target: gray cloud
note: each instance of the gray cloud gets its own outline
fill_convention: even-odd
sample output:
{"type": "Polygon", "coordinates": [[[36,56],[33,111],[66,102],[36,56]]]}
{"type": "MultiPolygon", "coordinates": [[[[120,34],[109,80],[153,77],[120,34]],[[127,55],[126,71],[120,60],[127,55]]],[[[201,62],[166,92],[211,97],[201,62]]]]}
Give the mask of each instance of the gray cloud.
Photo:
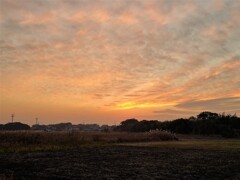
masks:
{"type": "Polygon", "coordinates": [[[176,107],[185,109],[202,111],[202,110],[206,111],[206,110],[222,112],[230,112],[240,113],[240,97],[231,97],[227,98],[222,98],[207,100],[201,100],[191,101],[179,104],[176,107]]]}

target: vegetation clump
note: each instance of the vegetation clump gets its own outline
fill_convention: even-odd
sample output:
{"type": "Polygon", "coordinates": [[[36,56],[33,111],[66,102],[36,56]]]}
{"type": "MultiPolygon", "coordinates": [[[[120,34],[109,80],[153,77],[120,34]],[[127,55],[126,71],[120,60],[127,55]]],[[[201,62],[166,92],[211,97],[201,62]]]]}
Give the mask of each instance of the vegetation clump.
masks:
{"type": "Polygon", "coordinates": [[[14,122],[12,123],[8,123],[4,125],[0,124],[0,130],[8,130],[6,131],[15,130],[30,130],[31,128],[29,125],[21,123],[22,122],[14,122]]]}
{"type": "Polygon", "coordinates": [[[136,119],[128,119],[124,121],[118,126],[115,129],[115,131],[132,132],[147,132],[153,130],[159,129],[181,134],[185,134],[206,135],[216,135],[228,138],[235,137],[240,137],[240,120],[239,116],[227,114],[229,115],[224,114],[226,113],[220,114],[209,112],[203,112],[196,116],[198,117],[182,118],[170,121],[166,121],[162,122],[155,120],[145,120],[139,121],[136,119]]]}

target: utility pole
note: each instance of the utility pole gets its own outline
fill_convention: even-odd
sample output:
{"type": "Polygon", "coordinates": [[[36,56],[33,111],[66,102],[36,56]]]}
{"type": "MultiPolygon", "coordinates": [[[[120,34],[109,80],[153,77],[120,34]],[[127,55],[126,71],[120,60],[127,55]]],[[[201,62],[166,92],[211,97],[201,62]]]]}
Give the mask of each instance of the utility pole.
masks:
{"type": "Polygon", "coordinates": [[[38,125],[38,117],[36,117],[36,125],[38,125]]]}
{"type": "Polygon", "coordinates": [[[14,114],[11,115],[12,123],[13,123],[14,118],[14,114]]]}

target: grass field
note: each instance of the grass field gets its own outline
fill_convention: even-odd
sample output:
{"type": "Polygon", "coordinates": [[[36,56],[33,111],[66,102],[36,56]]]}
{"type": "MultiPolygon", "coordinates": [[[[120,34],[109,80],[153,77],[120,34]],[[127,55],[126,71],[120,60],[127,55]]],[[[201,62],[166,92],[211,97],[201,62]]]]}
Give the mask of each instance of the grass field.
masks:
{"type": "Polygon", "coordinates": [[[197,149],[214,150],[218,150],[235,151],[239,151],[240,153],[240,140],[238,139],[223,139],[215,138],[217,139],[212,139],[205,137],[206,138],[199,139],[185,138],[178,141],[158,142],[146,142],[126,143],[120,143],[120,145],[128,146],[143,147],[151,147],[166,148],[185,149],[197,149]]]}
{"type": "MultiPolygon", "coordinates": [[[[25,148],[24,150],[16,149],[16,151],[3,151],[0,154],[0,179],[240,179],[240,140],[236,139],[229,139],[202,137],[184,136],[179,135],[179,141],[164,141],[154,138],[146,138],[147,134],[118,134],[103,135],[94,140],[90,134],[87,136],[92,140],[87,142],[91,145],[71,146],[64,147],[57,144],[56,148],[47,148],[41,144],[34,147],[44,147],[41,149],[29,149],[25,148]],[[132,139],[125,140],[125,138],[130,138],[130,135],[132,139]],[[122,139],[119,140],[120,135],[122,139]]],[[[65,142],[64,138],[61,142],[65,142]]]]}
{"type": "Polygon", "coordinates": [[[175,135],[166,131],[155,131],[143,133],[136,133],[114,132],[107,133],[101,132],[47,132],[25,131],[18,131],[14,132],[10,131],[4,131],[0,133],[0,153],[9,152],[27,151],[50,150],[70,149],[74,148],[85,147],[89,147],[108,146],[114,144],[125,142],[141,142],[164,141],[172,141],[177,140],[175,135]]]}

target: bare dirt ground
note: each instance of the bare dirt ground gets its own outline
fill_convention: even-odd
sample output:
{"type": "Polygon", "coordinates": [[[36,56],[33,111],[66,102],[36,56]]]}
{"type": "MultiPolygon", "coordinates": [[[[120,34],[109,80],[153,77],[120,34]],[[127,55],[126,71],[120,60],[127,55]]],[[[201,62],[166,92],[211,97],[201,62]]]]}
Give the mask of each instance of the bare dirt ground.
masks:
{"type": "Polygon", "coordinates": [[[0,153],[0,179],[6,179],[10,178],[19,179],[105,179],[240,179],[240,155],[239,151],[214,150],[210,149],[175,148],[144,147],[127,146],[109,146],[105,147],[83,148],[71,150],[23,152],[13,153],[0,153]]]}

